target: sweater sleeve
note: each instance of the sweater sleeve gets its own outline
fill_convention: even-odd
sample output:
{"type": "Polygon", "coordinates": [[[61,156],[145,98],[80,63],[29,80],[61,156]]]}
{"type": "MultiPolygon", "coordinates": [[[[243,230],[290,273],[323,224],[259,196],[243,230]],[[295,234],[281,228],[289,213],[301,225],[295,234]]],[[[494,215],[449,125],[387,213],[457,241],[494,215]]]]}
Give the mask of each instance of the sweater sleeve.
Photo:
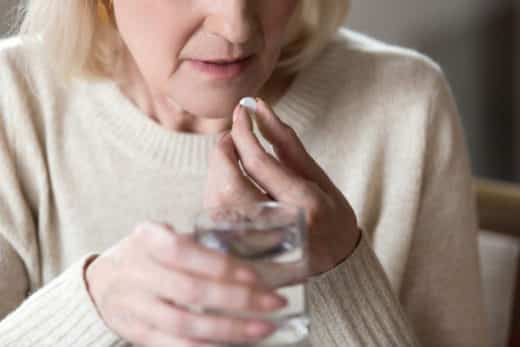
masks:
{"type": "Polygon", "coordinates": [[[38,234],[38,212],[37,203],[46,191],[45,175],[41,165],[42,159],[37,144],[36,136],[29,130],[14,136],[18,129],[30,129],[29,123],[22,127],[20,122],[30,121],[30,108],[26,106],[24,100],[29,97],[21,91],[20,84],[12,69],[7,68],[9,64],[0,49],[0,260],[0,346],[53,346],[57,347],[82,346],[117,346],[124,343],[107,328],[98,314],[89,296],[83,277],[83,269],[86,258],[69,267],[59,276],[42,287],[41,268],[38,234]],[[32,156],[22,163],[18,160],[21,147],[32,156]],[[34,177],[27,185],[29,176],[34,177]]]}
{"type": "Polygon", "coordinates": [[[413,322],[414,327],[424,346],[444,346],[473,347],[490,345],[482,292],[477,239],[477,226],[471,175],[464,136],[453,97],[444,76],[440,74],[436,81],[435,94],[432,98],[428,134],[421,202],[400,295],[406,311],[413,322]]]}
{"type": "Polygon", "coordinates": [[[360,244],[351,257],[334,269],[312,280],[310,284],[310,306],[314,321],[327,322],[313,326],[313,338],[316,345],[331,346],[490,346],[483,305],[476,237],[476,221],[469,166],[464,138],[453,98],[444,77],[438,74],[430,102],[426,150],[424,154],[424,169],[419,208],[415,223],[413,238],[406,265],[402,289],[396,296],[365,234],[360,244]]]}
{"type": "Polygon", "coordinates": [[[361,241],[352,255],[344,262],[330,271],[312,279],[309,284],[309,300],[312,322],[324,322],[312,326],[311,338],[314,345],[331,347],[352,346],[419,346],[414,331],[393,291],[381,265],[367,241],[366,235],[363,235],[361,241]]]}

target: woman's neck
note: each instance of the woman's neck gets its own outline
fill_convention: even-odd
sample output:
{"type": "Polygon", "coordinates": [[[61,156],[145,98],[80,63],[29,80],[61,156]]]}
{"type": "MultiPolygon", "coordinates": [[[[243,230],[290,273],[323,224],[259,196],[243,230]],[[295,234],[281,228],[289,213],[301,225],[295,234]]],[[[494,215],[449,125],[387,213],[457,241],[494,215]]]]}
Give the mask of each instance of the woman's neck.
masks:
{"type": "Polygon", "coordinates": [[[294,80],[295,75],[282,75],[274,74],[266,83],[261,90],[259,96],[268,103],[272,105],[278,102],[287,92],[294,80]]]}

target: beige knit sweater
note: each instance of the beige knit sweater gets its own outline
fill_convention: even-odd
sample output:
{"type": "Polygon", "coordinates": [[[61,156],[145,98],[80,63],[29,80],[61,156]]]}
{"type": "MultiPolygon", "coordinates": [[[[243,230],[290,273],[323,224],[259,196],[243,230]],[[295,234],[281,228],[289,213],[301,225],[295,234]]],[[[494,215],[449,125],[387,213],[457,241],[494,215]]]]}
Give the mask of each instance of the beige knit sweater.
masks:
{"type": "MultiPolygon", "coordinates": [[[[309,150],[351,202],[366,234],[353,255],[340,266],[310,281],[308,291],[313,322],[312,334],[315,347],[342,346],[488,346],[479,275],[475,219],[465,144],[453,98],[439,68],[429,60],[413,52],[385,45],[354,33],[343,30],[312,65],[300,74],[286,95],[274,106],[277,114],[296,129],[309,150]]],[[[198,135],[169,132],[142,114],[111,81],[76,81],[66,86],[56,83],[35,47],[11,38],[0,43],[0,314],[0,346],[101,346],[122,346],[127,344],[105,326],[89,297],[82,275],[85,259],[110,247],[128,234],[138,222],[161,219],[189,232],[194,213],[200,208],[209,154],[217,135],[198,135]]]]}

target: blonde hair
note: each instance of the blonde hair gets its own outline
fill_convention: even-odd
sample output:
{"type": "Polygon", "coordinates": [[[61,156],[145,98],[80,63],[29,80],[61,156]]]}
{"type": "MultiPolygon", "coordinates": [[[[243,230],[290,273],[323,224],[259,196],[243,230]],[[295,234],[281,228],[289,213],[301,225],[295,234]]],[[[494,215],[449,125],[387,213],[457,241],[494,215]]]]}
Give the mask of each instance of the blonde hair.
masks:
{"type": "MultiPolygon", "coordinates": [[[[21,38],[30,38],[37,37],[43,40],[47,56],[62,77],[96,78],[110,78],[113,65],[122,46],[115,24],[109,13],[109,0],[28,0],[25,5],[20,5],[19,33],[21,38]]],[[[349,8],[349,0],[299,0],[298,9],[290,21],[288,33],[276,73],[293,73],[299,71],[315,58],[345,21],[349,8]]]]}

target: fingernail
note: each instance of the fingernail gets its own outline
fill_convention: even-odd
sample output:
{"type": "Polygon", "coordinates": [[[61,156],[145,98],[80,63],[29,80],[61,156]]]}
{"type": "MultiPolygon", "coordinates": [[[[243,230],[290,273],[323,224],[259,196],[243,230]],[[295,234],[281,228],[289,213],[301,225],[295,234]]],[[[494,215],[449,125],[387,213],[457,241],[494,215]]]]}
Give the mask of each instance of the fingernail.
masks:
{"type": "Polygon", "coordinates": [[[268,309],[266,310],[281,308],[287,305],[287,299],[278,295],[268,294],[263,296],[262,296],[260,300],[260,304],[263,309],[268,309]]]}
{"type": "Polygon", "coordinates": [[[248,337],[261,337],[266,336],[272,333],[277,328],[272,324],[271,324],[264,322],[252,322],[247,324],[245,328],[245,332],[248,337]]]}

